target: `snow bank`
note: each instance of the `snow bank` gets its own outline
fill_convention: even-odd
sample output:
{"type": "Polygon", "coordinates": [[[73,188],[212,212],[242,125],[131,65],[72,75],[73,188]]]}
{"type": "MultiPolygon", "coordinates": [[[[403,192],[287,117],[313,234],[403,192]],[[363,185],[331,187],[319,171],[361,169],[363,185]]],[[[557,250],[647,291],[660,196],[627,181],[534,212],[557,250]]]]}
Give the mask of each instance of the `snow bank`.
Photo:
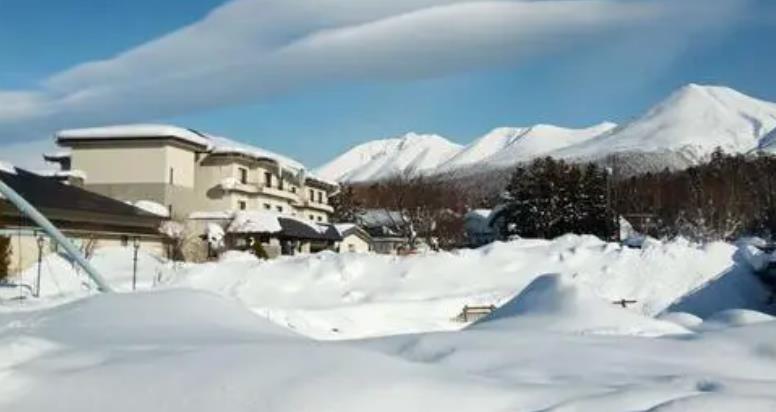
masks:
{"type": "Polygon", "coordinates": [[[776,320],[774,317],[760,312],[743,309],[731,309],[719,312],[706,319],[701,326],[701,327],[709,329],[715,329],[732,327],[736,327],[772,321],[776,320]]]}
{"type": "Polygon", "coordinates": [[[180,290],[148,293],[101,295],[50,310],[0,318],[0,353],[14,353],[13,357],[0,360],[0,410],[47,411],[54,410],[109,411],[257,411],[291,412],[305,410],[341,412],[368,410],[378,412],[403,410],[458,411],[506,410],[519,396],[460,372],[451,373],[409,363],[401,359],[346,345],[324,345],[297,337],[258,318],[236,304],[206,293],[180,290]],[[450,394],[465,394],[463,400],[450,394]]]}
{"type": "Polygon", "coordinates": [[[308,335],[323,339],[343,339],[438,330],[456,330],[466,326],[453,320],[465,305],[501,305],[510,300],[543,273],[556,273],[574,277],[575,283],[606,302],[624,299],[635,300],[625,311],[652,317],[664,311],[685,311],[706,316],[723,309],[742,308],[765,310],[766,292],[751,273],[737,266],[736,247],[721,242],[702,246],[680,240],[667,243],[647,242],[643,249],[631,249],[585,236],[565,236],[552,241],[524,239],[505,243],[496,243],[476,250],[430,253],[404,257],[367,254],[329,253],[275,260],[264,263],[232,261],[191,266],[176,274],[175,285],[214,291],[239,301],[275,321],[308,335]]]}
{"type": "Polygon", "coordinates": [[[496,329],[512,328],[518,330],[523,328],[544,329],[559,332],[591,334],[616,334],[652,336],[689,333],[688,330],[673,323],[657,320],[619,307],[596,296],[582,285],[570,278],[557,275],[543,275],[533,281],[519,295],[502,306],[486,318],[472,326],[473,328],[496,329]]]}

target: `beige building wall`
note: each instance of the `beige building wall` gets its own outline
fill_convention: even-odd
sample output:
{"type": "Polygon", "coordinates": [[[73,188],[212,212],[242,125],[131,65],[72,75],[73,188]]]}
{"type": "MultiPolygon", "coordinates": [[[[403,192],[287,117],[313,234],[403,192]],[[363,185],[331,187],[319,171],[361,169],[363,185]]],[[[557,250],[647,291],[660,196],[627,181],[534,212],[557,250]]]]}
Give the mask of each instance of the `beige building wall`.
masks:
{"type": "Polygon", "coordinates": [[[164,155],[165,167],[167,171],[168,177],[167,183],[173,186],[177,186],[194,189],[195,185],[196,169],[197,168],[194,150],[185,149],[175,146],[168,145],[164,147],[164,155]]]}
{"type": "Polygon", "coordinates": [[[340,244],[340,252],[346,252],[365,253],[370,251],[371,247],[369,243],[362,238],[354,234],[350,234],[344,238],[340,244]]]}
{"type": "Polygon", "coordinates": [[[314,205],[328,205],[328,195],[325,190],[298,184],[295,176],[286,174],[283,180],[283,189],[279,188],[280,177],[278,168],[264,161],[256,161],[238,156],[230,157],[203,156],[201,161],[195,150],[166,142],[134,142],[81,143],[72,149],[72,168],[85,171],[87,178],[85,188],[122,201],[151,200],[171,208],[173,219],[184,220],[194,211],[229,211],[240,210],[243,204],[246,210],[268,210],[323,223],[329,222],[329,212],[314,205]],[[247,172],[246,184],[236,190],[224,190],[220,184],[229,177],[239,183],[242,168],[247,172]],[[271,175],[270,186],[266,186],[266,173],[271,175]]]}
{"type": "Polygon", "coordinates": [[[167,183],[167,149],[161,144],[155,144],[131,145],[115,143],[108,145],[86,145],[73,148],[72,153],[72,168],[86,173],[87,184],[115,184],[138,183],[153,183],[160,184],[167,183]]]}

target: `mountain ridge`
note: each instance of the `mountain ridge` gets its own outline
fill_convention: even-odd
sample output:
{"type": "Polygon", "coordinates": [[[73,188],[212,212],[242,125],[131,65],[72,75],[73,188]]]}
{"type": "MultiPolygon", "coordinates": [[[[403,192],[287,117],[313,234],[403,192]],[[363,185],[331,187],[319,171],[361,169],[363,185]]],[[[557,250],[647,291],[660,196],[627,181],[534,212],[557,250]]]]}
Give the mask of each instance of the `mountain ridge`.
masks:
{"type": "MultiPolygon", "coordinates": [[[[379,141],[366,142],[341,155],[318,170],[324,170],[323,176],[347,183],[381,180],[396,174],[413,175],[468,175],[492,169],[505,169],[544,155],[575,161],[589,161],[600,162],[615,156],[628,163],[632,173],[660,170],[664,168],[680,169],[704,162],[717,146],[729,153],[749,153],[760,149],[776,154],[776,104],[749,96],[731,88],[690,83],[678,89],[633,120],[620,125],[604,122],[585,128],[570,128],[547,124],[538,124],[526,127],[497,127],[464,146],[458,145],[438,135],[421,135],[439,137],[448,143],[445,153],[435,156],[425,153],[435,161],[425,162],[417,155],[411,168],[405,163],[390,164],[386,158],[369,173],[351,172],[341,159],[360,147],[379,141]],[[338,176],[327,176],[326,168],[338,171],[338,176]]],[[[368,160],[359,166],[364,171],[370,167],[368,160]]],[[[435,146],[426,144],[423,150],[434,151],[435,146]]]]}

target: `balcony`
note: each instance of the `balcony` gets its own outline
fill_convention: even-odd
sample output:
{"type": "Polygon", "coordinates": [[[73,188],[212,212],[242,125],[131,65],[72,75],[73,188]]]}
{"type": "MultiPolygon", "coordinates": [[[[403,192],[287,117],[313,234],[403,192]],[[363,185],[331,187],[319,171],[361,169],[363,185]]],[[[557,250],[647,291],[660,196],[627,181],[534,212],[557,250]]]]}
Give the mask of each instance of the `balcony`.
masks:
{"type": "Polygon", "coordinates": [[[331,205],[315,202],[316,201],[305,200],[304,203],[304,207],[309,209],[313,209],[329,213],[333,213],[334,209],[331,205]]]}
{"type": "Polygon", "coordinates": [[[281,198],[290,201],[298,201],[299,197],[298,193],[293,193],[289,191],[280,189],[275,187],[271,187],[263,185],[258,185],[259,192],[266,195],[281,198]]]}

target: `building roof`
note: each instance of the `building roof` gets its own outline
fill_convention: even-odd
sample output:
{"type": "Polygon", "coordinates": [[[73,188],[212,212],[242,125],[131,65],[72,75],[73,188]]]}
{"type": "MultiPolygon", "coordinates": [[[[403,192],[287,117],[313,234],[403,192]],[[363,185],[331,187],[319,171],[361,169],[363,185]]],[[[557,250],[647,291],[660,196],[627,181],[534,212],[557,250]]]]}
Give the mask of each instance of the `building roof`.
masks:
{"type": "Polygon", "coordinates": [[[205,148],[210,148],[211,142],[207,137],[196,131],[175,126],[158,124],[130,124],[126,125],[117,125],[76,129],[62,130],[56,133],[56,140],[61,143],[66,142],[95,140],[93,141],[110,140],[143,139],[157,139],[161,137],[178,139],[205,148]]]}
{"type": "MultiPolygon", "coordinates": [[[[76,187],[60,183],[51,178],[47,178],[21,169],[15,168],[10,172],[7,167],[0,169],[0,179],[13,189],[50,219],[76,221],[91,224],[105,224],[134,227],[151,228],[155,231],[160,225],[162,218],[120,201],[76,187]]],[[[4,200],[0,198],[0,214],[18,216],[18,211],[4,200]]]]}
{"type": "Polygon", "coordinates": [[[211,144],[211,153],[218,154],[241,154],[259,160],[269,160],[277,163],[284,167],[298,170],[304,170],[304,166],[298,161],[258,147],[229,139],[224,137],[210,135],[206,135],[211,144]]]}
{"type": "Polygon", "coordinates": [[[339,224],[335,224],[334,226],[342,238],[352,235],[356,235],[368,241],[371,241],[371,236],[365,229],[354,223],[341,223],[339,224]]]}
{"type": "Polygon", "coordinates": [[[333,225],[315,223],[291,216],[269,211],[239,211],[231,214],[231,221],[227,228],[227,233],[248,234],[268,234],[277,236],[311,240],[317,240],[338,241],[342,239],[341,235],[333,225]]]}

